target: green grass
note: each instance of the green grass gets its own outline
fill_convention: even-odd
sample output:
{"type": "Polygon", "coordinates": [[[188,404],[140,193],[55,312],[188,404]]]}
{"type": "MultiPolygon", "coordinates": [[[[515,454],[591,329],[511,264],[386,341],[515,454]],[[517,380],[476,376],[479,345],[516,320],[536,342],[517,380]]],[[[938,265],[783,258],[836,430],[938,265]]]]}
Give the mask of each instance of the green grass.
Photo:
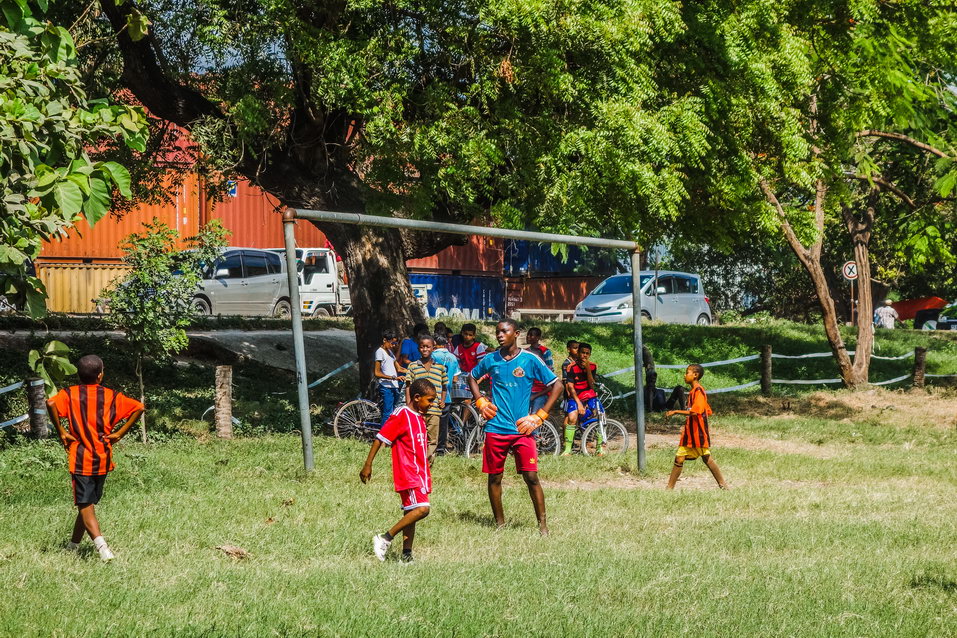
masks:
{"type": "Polygon", "coordinates": [[[371,485],[361,485],[356,477],[367,449],[362,443],[317,438],[317,473],[303,476],[297,437],[277,435],[223,442],[176,437],[150,447],[124,441],[98,513],[118,558],[112,565],[98,563],[87,540],[79,556],[62,551],[72,517],[61,451],[51,442],[22,444],[0,451],[0,635],[115,635],[562,636],[951,636],[957,617],[957,547],[954,542],[956,468],[948,453],[957,441],[954,429],[914,424],[928,435],[903,437],[893,421],[766,417],[718,416],[714,420],[715,455],[733,489],[719,493],[701,463],[688,463],[677,492],[662,490],[671,462],[672,447],[652,448],[645,477],[633,474],[634,459],[550,458],[541,461],[552,535],[539,539],[524,486],[508,472],[504,502],[510,526],[493,530],[478,462],[450,457],[437,463],[432,515],[419,525],[415,565],[377,562],[370,554],[370,538],[399,516],[386,453],[379,456],[371,485]],[[792,444],[795,450],[734,447],[720,442],[759,435],[792,444]],[[252,557],[237,562],[214,548],[228,543],[245,548],[252,557]]]}

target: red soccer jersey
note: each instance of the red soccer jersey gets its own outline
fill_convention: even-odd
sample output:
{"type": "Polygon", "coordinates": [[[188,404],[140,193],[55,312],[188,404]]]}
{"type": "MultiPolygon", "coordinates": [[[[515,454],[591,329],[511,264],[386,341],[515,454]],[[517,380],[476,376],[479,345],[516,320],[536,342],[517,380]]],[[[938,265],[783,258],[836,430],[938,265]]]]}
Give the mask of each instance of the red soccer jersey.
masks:
{"type": "Polygon", "coordinates": [[[426,423],[422,416],[405,405],[395,411],[388,419],[379,432],[376,437],[386,445],[391,447],[394,487],[397,492],[413,488],[422,489],[427,493],[431,492],[432,482],[428,462],[428,437],[426,423]]]}
{"type": "Polygon", "coordinates": [[[452,352],[458,357],[460,367],[462,372],[469,373],[486,354],[486,350],[485,345],[476,340],[471,345],[467,346],[463,343],[456,345],[452,352]]]}
{"type": "MultiPolygon", "coordinates": [[[[536,355],[551,369],[552,367],[552,362],[550,350],[547,347],[540,345],[536,347],[529,346],[528,351],[536,355]]],[[[531,391],[533,395],[542,393],[547,391],[548,387],[543,383],[536,379],[533,384],[531,391]]]]}
{"type": "Polygon", "coordinates": [[[710,435],[708,417],[713,413],[704,390],[700,385],[692,388],[689,399],[689,413],[680,440],[680,445],[689,448],[710,448],[710,435]]]}
{"type": "Polygon", "coordinates": [[[115,468],[112,458],[112,444],[106,438],[117,424],[129,417],[135,411],[143,408],[143,403],[100,385],[92,384],[72,386],[62,390],[51,400],[61,418],[66,418],[69,422],[67,430],[76,440],[68,445],[68,468],[70,473],[85,476],[104,475],[115,468]]]}
{"type": "MultiPolygon", "coordinates": [[[[597,397],[596,391],[589,386],[587,373],[581,367],[577,362],[568,367],[567,372],[567,382],[573,384],[576,393],[579,399],[582,401],[597,397]]],[[[593,377],[598,367],[593,363],[589,364],[593,377]]]]}

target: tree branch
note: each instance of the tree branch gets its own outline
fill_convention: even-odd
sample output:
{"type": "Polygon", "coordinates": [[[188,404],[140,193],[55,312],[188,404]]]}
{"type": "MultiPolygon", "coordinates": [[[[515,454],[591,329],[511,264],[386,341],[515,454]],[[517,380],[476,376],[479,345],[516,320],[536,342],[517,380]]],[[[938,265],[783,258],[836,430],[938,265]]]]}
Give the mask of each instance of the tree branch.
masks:
{"type": "Polygon", "coordinates": [[[856,174],[848,174],[849,177],[861,181],[869,182],[888,190],[902,200],[906,205],[912,209],[916,209],[918,206],[911,198],[898,187],[892,183],[880,177],[860,175],[856,174]]]}
{"type": "Polygon", "coordinates": [[[782,206],[764,178],[759,178],[758,183],[761,190],[767,200],[774,208],[777,213],[788,242],[801,261],[806,262],[810,257],[809,253],[797,236],[787,218],[782,206]]]}
{"type": "Polygon", "coordinates": [[[858,138],[869,137],[878,137],[902,141],[913,146],[942,158],[950,158],[950,155],[931,145],[919,141],[906,135],[890,132],[869,129],[861,131],[856,134],[858,138]]]}

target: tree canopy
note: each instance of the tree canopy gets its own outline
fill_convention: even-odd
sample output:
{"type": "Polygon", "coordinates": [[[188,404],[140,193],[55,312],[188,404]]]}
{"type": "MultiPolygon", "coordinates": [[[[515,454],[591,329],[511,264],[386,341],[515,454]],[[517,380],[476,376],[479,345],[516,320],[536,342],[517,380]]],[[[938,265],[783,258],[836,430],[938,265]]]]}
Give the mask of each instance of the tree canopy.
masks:
{"type": "Polygon", "coordinates": [[[130,175],[119,162],[91,160],[90,151],[104,140],[119,138],[131,148],[145,149],[145,120],[140,108],[88,97],[77,70],[75,41],[65,28],[40,19],[33,10],[46,11],[46,1],[1,0],[3,21],[0,25],[0,185],[2,189],[3,213],[0,217],[0,293],[26,306],[34,316],[45,312],[44,288],[39,279],[28,274],[27,263],[38,256],[43,241],[55,236],[73,224],[82,212],[92,227],[108,212],[115,192],[130,197],[130,175]]]}

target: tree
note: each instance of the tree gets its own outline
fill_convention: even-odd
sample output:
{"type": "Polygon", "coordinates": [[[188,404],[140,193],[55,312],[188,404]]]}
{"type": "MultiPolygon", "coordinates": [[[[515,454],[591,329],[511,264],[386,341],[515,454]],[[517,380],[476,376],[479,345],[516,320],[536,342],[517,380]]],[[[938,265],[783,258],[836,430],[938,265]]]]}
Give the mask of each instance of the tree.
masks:
{"type": "Polygon", "coordinates": [[[46,12],[47,0],[0,0],[3,18],[0,28],[0,185],[2,189],[3,213],[0,217],[0,292],[35,316],[45,313],[45,291],[41,281],[28,273],[28,261],[38,257],[42,243],[70,228],[82,212],[92,227],[108,212],[115,193],[130,197],[130,174],[119,162],[92,160],[88,151],[106,140],[119,138],[130,148],[145,147],[145,120],[139,108],[88,98],[77,71],[75,45],[68,30],[37,18],[34,11],[46,12]]]}
{"type": "MultiPolygon", "coordinates": [[[[102,22],[88,14],[87,22],[109,39],[105,52],[91,45],[89,55],[105,60],[97,77],[109,81],[109,59],[117,51],[122,59],[121,83],[154,115],[191,131],[212,168],[246,177],[289,206],[463,222],[478,220],[505,226],[645,240],[649,230],[674,221],[681,209],[686,167],[695,165],[707,149],[699,98],[662,89],[656,83],[654,49],[677,38],[684,28],[677,4],[653,2],[555,3],[529,4],[520,0],[332,3],[283,0],[125,1],[101,0],[102,22]],[[148,36],[137,39],[129,25],[148,23],[148,36]]],[[[334,224],[319,224],[343,258],[350,278],[361,373],[367,379],[381,330],[392,325],[403,331],[420,318],[404,265],[405,259],[433,254],[456,240],[449,237],[334,224]]]]}
{"type": "MultiPolygon", "coordinates": [[[[186,250],[177,249],[179,233],[154,217],[153,222],[145,225],[143,232],[130,235],[123,241],[124,261],[131,269],[128,274],[114,282],[105,292],[109,307],[108,323],[125,332],[131,355],[135,358],[141,401],[145,402],[143,371],[144,360],[148,358],[164,361],[187,346],[188,340],[185,330],[192,316],[192,300],[201,281],[203,270],[213,263],[226,242],[226,232],[218,220],[214,220],[201,229],[196,237],[186,238],[186,250]]],[[[142,440],[146,443],[146,424],[141,424],[142,440]]]]}
{"type": "MultiPolygon", "coordinates": [[[[957,14],[935,3],[863,1],[839,2],[759,0],[743,3],[717,1],[685,4],[685,22],[692,26],[679,44],[687,89],[707,96],[706,109],[711,127],[710,154],[693,190],[713,213],[695,228],[699,232],[722,225],[716,232],[727,237],[728,208],[753,207],[752,226],[778,228],[811,279],[822,312],[824,328],[846,386],[866,385],[873,342],[870,245],[875,228],[905,222],[895,215],[904,206],[918,230],[928,228],[928,213],[944,205],[954,208],[951,193],[957,180],[954,80],[957,75],[957,14]],[[822,260],[830,226],[843,227],[858,266],[861,295],[858,310],[856,355],[852,361],[838,329],[838,315],[822,260]],[[908,194],[890,178],[904,149],[936,157],[932,180],[908,194]]],[[[942,247],[949,239],[924,233],[929,242],[942,247]]]]}

